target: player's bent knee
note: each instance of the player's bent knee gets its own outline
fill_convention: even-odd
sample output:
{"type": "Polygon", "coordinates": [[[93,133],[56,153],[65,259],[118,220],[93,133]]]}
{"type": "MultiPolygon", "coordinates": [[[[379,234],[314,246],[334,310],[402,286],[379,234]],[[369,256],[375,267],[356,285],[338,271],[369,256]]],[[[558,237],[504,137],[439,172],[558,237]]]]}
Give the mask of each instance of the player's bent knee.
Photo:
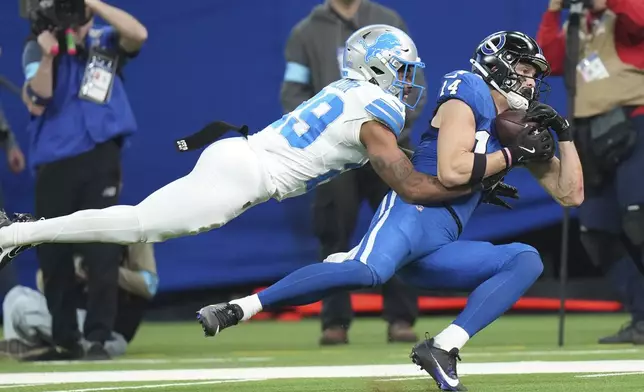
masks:
{"type": "Polygon", "coordinates": [[[506,250],[514,254],[514,256],[509,258],[505,266],[506,269],[511,269],[520,271],[521,275],[535,280],[542,274],[544,266],[543,265],[542,259],[538,251],[533,247],[529,245],[520,243],[513,243],[505,246],[506,250]]]}
{"type": "MultiPolygon", "coordinates": [[[[351,263],[351,265],[358,266],[362,273],[368,274],[371,278],[368,285],[365,285],[365,287],[375,287],[385,282],[391,277],[386,278],[386,280],[382,280],[382,272],[380,271],[372,265],[366,264],[356,259],[347,259],[343,263],[351,263]]],[[[362,280],[366,283],[367,279],[362,280]]]]}
{"type": "Polygon", "coordinates": [[[373,287],[386,283],[394,275],[396,271],[395,266],[390,263],[378,262],[372,262],[364,263],[359,260],[352,260],[365,266],[365,268],[369,270],[373,278],[373,287]]]}
{"type": "Polygon", "coordinates": [[[533,281],[537,280],[543,272],[544,267],[542,259],[540,255],[536,252],[524,252],[517,256],[521,258],[520,262],[523,270],[527,276],[531,277],[533,281]]]}
{"type": "Polygon", "coordinates": [[[332,271],[338,278],[334,278],[334,282],[340,286],[346,285],[355,288],[364,288],[375,287],[377,284],[377,277],[374,272],[374,270],[358,260],[349,259],[342,262],[325,262],[321,264],[326,264],[325,271],[332,271]]]}
{"type": "Polygon", "coordinates": [[[516,254],[525,253],[532,253],[538,255],[540,255],[539,254],[538,250],[531,246],[523,243],[521,243],[515,242],[517,243],[506,244],[508,245],[503,245],[504,248],[510,252],[512,252],[516,254]]]}

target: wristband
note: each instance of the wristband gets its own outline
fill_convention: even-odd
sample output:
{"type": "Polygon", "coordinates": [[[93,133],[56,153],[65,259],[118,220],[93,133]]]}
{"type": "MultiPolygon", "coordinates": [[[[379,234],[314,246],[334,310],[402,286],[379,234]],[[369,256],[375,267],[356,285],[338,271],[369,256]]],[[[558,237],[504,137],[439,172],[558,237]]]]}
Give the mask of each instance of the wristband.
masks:
{"type": "Polygon", "coordinates": [[[471,176],[469,183],[472,184],[476,184],[480,183],[483,179],[485,174],[486,169],[487,159],[486,154],[474,153],[473,166],[471,176]]]}
{"type": "Polygon", "coordinates": [[[52,98],[44,98],[40,96],[32,89],[30,84],[28,83],[27,82],[26,91],[27,95],[32,103],[41,106],[45,106],[51,102],[52,98]]]}
{"type": "Polygon", "coordinates": [[[573,139],[571,127],[569,127],[557,134],[558,140],[558,141],[562,142],[569,141],[573,141],[573,139]]]}
{"type": "Polygon", "coordinates": [[[509,149],[507,147],[502,149],[501,150],[502,154],[503,154],[506,165],[506,168],[509,168],[512,164],[512,155],[509,149]]]}

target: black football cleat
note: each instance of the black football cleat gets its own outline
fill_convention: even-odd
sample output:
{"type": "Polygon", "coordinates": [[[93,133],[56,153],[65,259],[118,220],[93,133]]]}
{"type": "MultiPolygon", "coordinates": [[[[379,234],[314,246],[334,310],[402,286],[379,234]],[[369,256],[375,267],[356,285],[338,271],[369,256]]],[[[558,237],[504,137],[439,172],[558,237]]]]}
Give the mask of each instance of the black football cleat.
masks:
{"type": "Polygon", "coordinates": [[[444,391],[467,391],[467,388],[461,384],[457,374],[457,360],[461,360],[459,354],[459,350],[455,348],[449,351],[449,352],[434,346],[434,338],[417,343],[413,348],[410,357],[414,363],[424,370],[435,380],[438,387],[444,391]]]}
{"type": "MultiPolygon", "coordinates": [[[[9,246],[4,248],[0,248],[0,270],[10,263],[11,261],[21,253],[31,248],[37,244],[28,244],[30,245],[13,246],[9,246]]],[[[0,228],[9,226],[14,223],[21,222],[32,222],[37,220],[34,217],[28,214],[14,214],[14,218],[10,219],[5,212],[0,210],[0,228]]]]}
{"type": "Polygon", "coordinates": [[[203,308],[197,312],[197,320],[202,326],[202,328],[206,337],[216,336],[218,334],[224,329],[238,324],[241,320],[243,316],[243,311],[239,305],[227,303],[218,303],[220,304],[210,305],[203,308]]]}

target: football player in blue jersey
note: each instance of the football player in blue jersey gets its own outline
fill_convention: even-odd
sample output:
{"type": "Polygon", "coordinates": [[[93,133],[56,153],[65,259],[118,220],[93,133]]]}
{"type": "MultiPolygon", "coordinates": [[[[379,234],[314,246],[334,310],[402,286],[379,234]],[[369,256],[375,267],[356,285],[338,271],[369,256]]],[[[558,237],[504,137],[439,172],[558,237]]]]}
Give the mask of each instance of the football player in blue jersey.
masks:
{"type": "MultiPolygon", "coordinates": [[[[207,306],[198,312],[198,318],[207,336],[212,336],[266,308],[313,303],[338,290],[357,289],[379,285],[397,274],[411,284],[427,289],[472,290],[465,308],[449,326],[435,337],[419,343],[412,349],[411,359],[430,374],[442,390],[466,390],[458,378],[456,367],[459,351],[469,339],[508,310],[541,274],[543,266],[539,254],[533,247],[518,243],[497,246],[487,242],[458,240],[462,229],[490,189],[486,189],[446,202],[423,205],[406,203],[393,191],[386,196],[361,242],[350,252],[329,256],[325,262],[309,265],[294,272],[260,293],[227,303],[207,306]]],[[[559,204],[576,207],[583,201],[583,184],[581,166],[571,136],[568,122],[549,106],[538,102],[542,81],[549,73],[549,66],[538,45],[531,37],[519,32],[502,31],[488,36],[478,46],[471,60],[472,70],[452,72],[444,76],[431,123],[412,159],[416,170],[438,178],[447,187],[501,180],[507,171],[516,166],[525,166],[559,204]],[[527,127],[518,133],[512,144],[502,146],[497,137],[494,120],[498,114],[510,109],[527,111],[527,120],[539,123],[538,129],[527,127]],[[560,158],[554,157],[555,141],[550,131],[557,133],[560,158]]],[[[380,162],[371,159],[376,170],[380,162]]]]}

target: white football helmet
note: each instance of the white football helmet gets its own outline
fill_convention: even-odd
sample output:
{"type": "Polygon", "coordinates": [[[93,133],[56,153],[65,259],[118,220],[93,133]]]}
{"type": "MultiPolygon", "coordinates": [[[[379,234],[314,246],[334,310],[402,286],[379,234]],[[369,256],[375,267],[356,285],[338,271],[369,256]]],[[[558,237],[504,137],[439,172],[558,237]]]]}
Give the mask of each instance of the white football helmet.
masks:
{"type": "Polygon", "coordinates": [[[415,84],[416,71],[420,68],[425,68],[425,64],[419,58],[416,46],[411,38],[404,32],[397,28],[388,25],[380,24],[363,27],[350,36],[346,42],[344,53],[342,74],[343,78],[368,81],[379,86],[385,91],[398,97],[403,104],[411,109],[415,108],[419,101],[425,88],[421,85],[415,84]],[[410,89],[418,89],[418,98],[412,103],[405,102],[405,96],[410,89]],[[402,79],[399,74],[400,71],[404,71],[402,79]]]}

